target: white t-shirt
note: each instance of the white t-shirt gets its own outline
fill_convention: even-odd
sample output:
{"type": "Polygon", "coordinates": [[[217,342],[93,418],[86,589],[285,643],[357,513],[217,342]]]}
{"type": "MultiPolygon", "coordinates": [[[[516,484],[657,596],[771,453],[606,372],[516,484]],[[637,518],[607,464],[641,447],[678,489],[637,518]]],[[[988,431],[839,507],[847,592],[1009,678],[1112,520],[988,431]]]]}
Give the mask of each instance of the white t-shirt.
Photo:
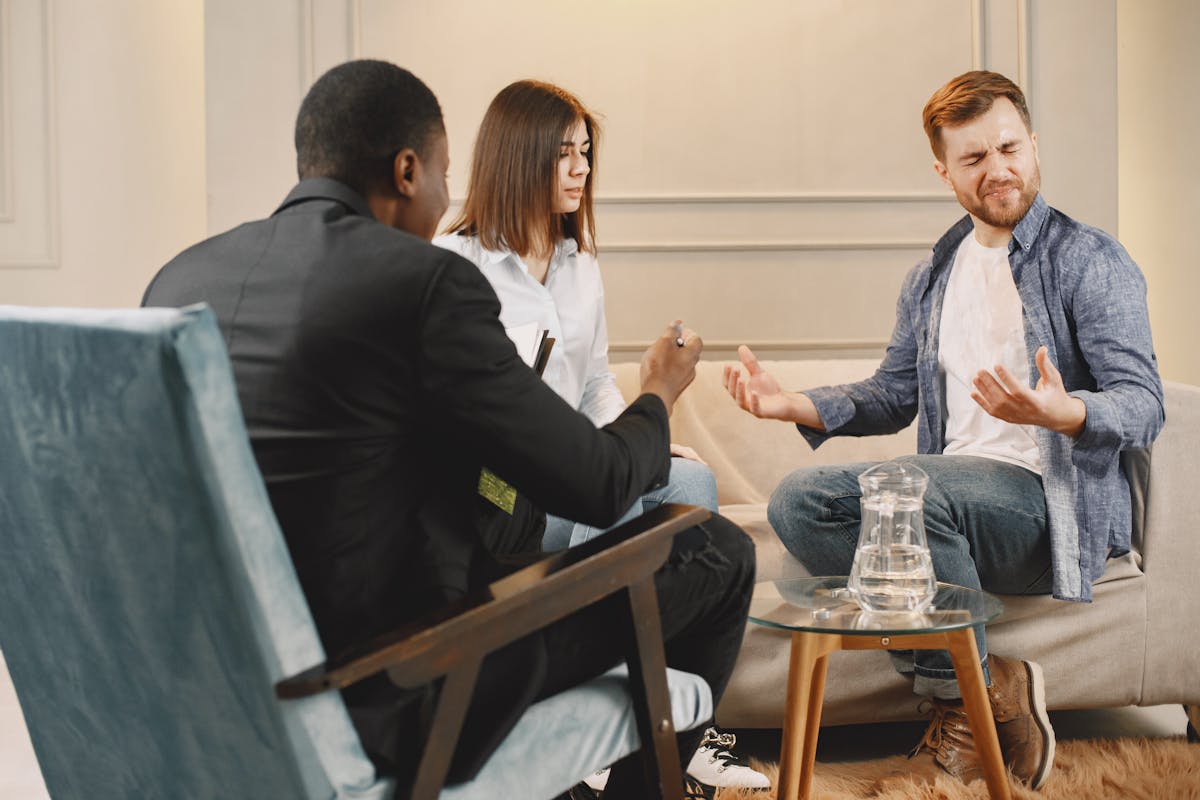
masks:
{"type": "Polygon", "coordinates": [[[944,298],[939,334],[939,364],[943,372],[947,415],[944,454],[972,455],[991,458],[1025,467],[1040,474],[1040,459],[1033,426],[1011,424],[991,416],[971,398],[973,377],[981,370],[992,372],[995,364],[1002,364],[1022,384],[1029,385],[1030,368],[1024,333],[1023,310],[1008,260],[1008,247],[984,248],[972,234],[965,237],[957,251],[944,298]]]}
{"type": "Polygon", "coordinates": [[[436,237],[433,243],[463,256],[474,263],[489,281],[501,302],[500,321],[507,328],[535,322],[556,340],[542,377],[551,388],[599,427],[612,422],[627,405],[608,366],[608,342],[604,306],[604,290],[597,261],[591,254],[579,252],[575,239],[560,240],[550,261],[544,286],[530,275],[527,267],[518,255],[508,250],[496,251],[483,249],[477,237],[452,234],[436,237]]]}

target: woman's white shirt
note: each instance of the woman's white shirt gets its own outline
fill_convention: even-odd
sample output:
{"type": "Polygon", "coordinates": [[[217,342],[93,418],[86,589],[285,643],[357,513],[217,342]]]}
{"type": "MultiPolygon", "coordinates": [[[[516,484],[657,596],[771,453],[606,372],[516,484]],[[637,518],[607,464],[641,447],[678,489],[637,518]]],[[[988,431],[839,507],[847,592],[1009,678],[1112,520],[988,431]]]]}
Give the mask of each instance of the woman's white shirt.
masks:
{"type": "Polygon", "coordinates": [[[542,377],[550,387],[599,427],[612,421],[627,407],[608,365],[608,341],[604,307],[604,290],[597,261],[591,254],[580,252],[574,239],[560,240],[551,258],[544,285],[530,275],[527,267],[518,255],[508,250],[495,251],[483,248],[477,237],[452,234],[435,237],[433,244],[458,253],[474,263],[488,280],[501,301],[500,319],[506,329],[534,322],[547,330],[555,342],[542,377]]]}

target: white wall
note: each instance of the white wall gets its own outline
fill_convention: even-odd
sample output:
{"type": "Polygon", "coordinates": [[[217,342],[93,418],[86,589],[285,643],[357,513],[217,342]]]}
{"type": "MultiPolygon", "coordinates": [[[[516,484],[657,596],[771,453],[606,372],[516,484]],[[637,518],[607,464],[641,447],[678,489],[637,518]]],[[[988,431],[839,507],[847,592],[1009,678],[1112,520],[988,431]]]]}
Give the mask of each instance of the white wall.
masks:
{"type": "Polygon", "coordinates": [[[415,5],[384,0],[264,1],[254,14],[274,17],[273,38],[265,45],[235,0],[209,0],[209,51],[224,53],[221,63],[209,59],[210,229],[267,211],[291,182],[265,142],[283,142],[303,89],[294,78],[353,56],[381,57],[405,65],[429,83],[443,103],[451,144],[452,195],[462,198],[475,129],[490,98],[512,79],[536,77],[558,82],[579,94],[606,122],[599,169],[599,232],[614,358],[633,357],[666,320],[680,315],[704,334],[710,353],[727,354],[739,342],[748,341],[775,355],[879,353],[891,329],[895,295],[903,274],[961,212],[934,176],[918,113],[930,93],[949,77],[978,65],[1005,71],[1027,86],[1041,138],[1046,193],[1053,203],[1083,220],[1113,230],[1117,221],[1116,175],[1115,0],[1002,1],[958,0],[762,0],[751,6],[704,0],[665,0],[566,5],[534,0],[489,4],[460,0],[415,5]],[[259,137],[237,154],[218,145],[249,130],[259,137]],[[266,191],[268,172],[280,184],[266,191]]]}
{"type": "Polygon", "coordinates": [[[751,5],[702,0],[615,0],[583,6],[537,1],[400,3],[389,0],[122,0],[101,4],[77,0],[0,0],[0,63],[0,303],[134,305],[151,274],[171,255],[207,234],[270,213],[295,181],[291,124],[305,88],[327,67],[354,56],[384,57],[407,66],[427,81],[443,101],[452,147],[452,195],[462,197],[475,129],[489,99],[510,80],[530,76],[561,82],[605,117],[599,172],[599,229],[615,358],[633,357],[666,319],[678,314],[700,330],[716,356],[746,340],[777,356],[878,354],[891,328],[895,292],[904,273],[960,211],[934,177],[918,114],[928,94],[951,75],[978,65],[1004,71],[1027,87],[1040,140],[1045,194],[1052,204],[1091,224],[1121,233],[1150,278],[1152,311],[1165,375],[1200,382],[1191,344],[1196,330],[1187,303],[1198,279],[1183,266],[1183,235],[1197,203],[1196,180],[1174,180],[1196,119],[1196,4],[1183,0],[762,0],[751,5]],[[1157,89],[1162,65],[1175,59],[1183,76],[1157,89]]]}
{"type": "Polygon", "coordinates": [[[138,304],[149,273],[183,246],[205,234],[204,169],[203,0],[147,0],[100,4],[84,0],[0,0],[0,49],[4,54],[0,88],[4,166],[0,166],[7,213],[0,213],[0,303],[117,306],[138,304]]]}
{"type": "Polygon", "coordinates": [[[1200,92],[1196,83],[1200,72],[1200,4],[1190,0],[1120,0],[1118,6],[1119,161],[1120,239],[1146,274],[1152,324],[1163,377],[1200,385],[1200,316],[1197,312],[1200,284],[1195,244],[1190,239],[1200,215],[1200,160],[1195,153],[1200,132],[1200,92]]]}

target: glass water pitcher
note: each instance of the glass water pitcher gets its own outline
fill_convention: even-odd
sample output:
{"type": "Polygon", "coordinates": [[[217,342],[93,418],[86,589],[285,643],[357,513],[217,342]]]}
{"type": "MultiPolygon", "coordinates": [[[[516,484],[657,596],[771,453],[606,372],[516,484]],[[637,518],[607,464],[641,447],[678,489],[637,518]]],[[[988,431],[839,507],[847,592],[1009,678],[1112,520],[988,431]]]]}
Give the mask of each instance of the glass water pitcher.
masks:
{"type": "Polygon", "coordinates": [[[848,580],[848,590],[865,611],[912,612],[925,611],[936,594],[936,580],[927,543],[923,519],[923,496],[928,484],[928,475],[913,464],[897,461],[876,464],[858,477],[861,490],[861,527],[859,540],[848,580]]]}

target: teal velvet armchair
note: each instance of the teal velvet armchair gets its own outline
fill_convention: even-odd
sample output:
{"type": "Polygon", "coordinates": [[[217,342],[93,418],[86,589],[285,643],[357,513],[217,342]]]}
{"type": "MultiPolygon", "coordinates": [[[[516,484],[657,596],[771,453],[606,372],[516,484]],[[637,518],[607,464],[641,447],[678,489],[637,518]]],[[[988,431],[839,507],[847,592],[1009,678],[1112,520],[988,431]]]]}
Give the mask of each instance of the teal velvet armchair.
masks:
{"type": "Polygon", "coordinates": [[[413,796],[453,798],[551,797],[647,741],[645,767],[662,778],[665,796],[679,796],[679,766],[671,727],[689,729],[712,717],[711,694],[701,678],[665,669],[651,573],[667,557],[673,533],[708,516],[704,510],[672,506],[596,540],[593,546],[546,558],[445,611],[332,664],[326,660],[250,451],[223,343],[208,309],[77,310],[0,307],[0,641],[48,789],[54,798],[386,798],[410,792],[377,775],[359,743],[337,689],[385,669],[399,685],[418,685],[446,675],[429,739],[413,796]],[[626,592],[632,614],[630,669],[620,668],[532,707],[472,783],[441,787],[479,660],[487,651],[614,591],[626,592]]]}

